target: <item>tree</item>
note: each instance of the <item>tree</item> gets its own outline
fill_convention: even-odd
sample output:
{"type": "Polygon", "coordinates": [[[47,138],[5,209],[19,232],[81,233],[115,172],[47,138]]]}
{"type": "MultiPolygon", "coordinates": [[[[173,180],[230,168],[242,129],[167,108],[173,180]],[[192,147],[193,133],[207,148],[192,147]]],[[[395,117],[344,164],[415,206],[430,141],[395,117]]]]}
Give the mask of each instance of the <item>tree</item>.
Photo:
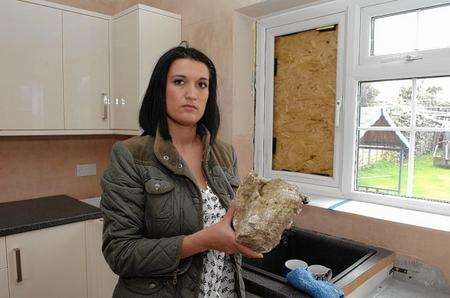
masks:
{"type": "MultiPolygon", "coordinates": [[[[417,85],[416,106],[417,107],[425,107],[425,109],[439,106],[440,104],[436,99],[437,95],[444,89],[439,86],[433,86],[427,87],[424,91],[423,80],[417,85]]],[[[435,141],[438,133],[416,133],[416,138],[415,151],[416,155],[419,155],[431,152],[433,150],[435,141]]],[[[426,126],[432,127],[439,126],[440,122],[439,119],[428,113],[421,111],[417,108],[416,109],[416,125],[421,127],[426,126]]],[[[410,101],[412,97],[412,86],[407,87],[402,87],[399,92],[398,101],[410,101]]],[[[399,114],[401,116],[397,119],[402,126],[409,126],[409,124],[411,117],[410,111],[399,114]]]]}

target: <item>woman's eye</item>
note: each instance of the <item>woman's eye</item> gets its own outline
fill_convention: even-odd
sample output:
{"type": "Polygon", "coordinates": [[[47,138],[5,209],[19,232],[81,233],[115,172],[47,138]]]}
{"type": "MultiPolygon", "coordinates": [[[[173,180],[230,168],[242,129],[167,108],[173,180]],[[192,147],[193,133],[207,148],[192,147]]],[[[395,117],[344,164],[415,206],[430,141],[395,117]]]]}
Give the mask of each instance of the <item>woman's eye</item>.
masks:
{"type": "Polygon", "coordinates": [[[176,79],[175,81],[174,79],[174,84],[176,85],[180,85],[184,83],[184,81],[180,79],[176,79]]]}
{"type": "Polygon", "coordinates": [[[200,82],[199,85],[201,88],[206,88],[209,86],[204,82],[200,82]]]}

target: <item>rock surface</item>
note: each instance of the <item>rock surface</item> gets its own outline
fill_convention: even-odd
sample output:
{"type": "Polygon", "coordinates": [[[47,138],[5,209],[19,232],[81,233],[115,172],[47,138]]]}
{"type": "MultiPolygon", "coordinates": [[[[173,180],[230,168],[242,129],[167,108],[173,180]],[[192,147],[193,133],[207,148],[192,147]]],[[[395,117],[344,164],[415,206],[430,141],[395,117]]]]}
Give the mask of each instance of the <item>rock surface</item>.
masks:
{"type": "Polygon", "coordinates": [[[237,242],[248,247],[257,252],[262,253],[270,252],[279,242],[284,229],[291,223],[295,215],[301,211],[302,201],[306,198],[300,191],[298,187],[290,184],[281,179],[276,179],[270,180],[258,177],[255,173],[250,173],[244,180],[237,192],[236,199],[236,210],[233,220],[233,225],[235,230],[237,242]]]}

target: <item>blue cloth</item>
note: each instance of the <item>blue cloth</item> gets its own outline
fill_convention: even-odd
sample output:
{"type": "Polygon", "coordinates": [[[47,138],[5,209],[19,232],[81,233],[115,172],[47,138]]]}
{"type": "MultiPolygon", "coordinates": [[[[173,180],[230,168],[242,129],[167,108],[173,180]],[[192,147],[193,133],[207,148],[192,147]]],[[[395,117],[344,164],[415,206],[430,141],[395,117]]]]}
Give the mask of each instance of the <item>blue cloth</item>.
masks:
{"type": "Polygon", "coordinates": [[[310,272],[305,269],[298,268],[291,271],[287,274],[287,280],[291,285],[314,298],[340,298],[345,296],[342,290],[334,284],[327,281],[320,281],[315,279],[310,272]]]}

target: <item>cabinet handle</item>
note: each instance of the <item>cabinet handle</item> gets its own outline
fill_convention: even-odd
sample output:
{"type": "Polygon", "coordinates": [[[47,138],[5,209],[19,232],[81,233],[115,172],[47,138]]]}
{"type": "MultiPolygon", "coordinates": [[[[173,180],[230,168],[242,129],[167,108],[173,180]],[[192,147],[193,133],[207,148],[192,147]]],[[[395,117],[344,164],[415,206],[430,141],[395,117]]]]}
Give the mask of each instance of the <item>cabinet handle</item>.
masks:
{"type": "Polygon", "coordinates": [[[103,112],[102,119],[105,120],[108,118],[108,100],[107,95],[106,93],[102,93],[103,112]]]}
{"type": "Polygon", "coordinates": [[[17,283],[19,283],[23,281],[22,275],[21,258],[20,248],[16,248],[13,250],[15,254],[16,263],[17,279],[17,283]]]}

